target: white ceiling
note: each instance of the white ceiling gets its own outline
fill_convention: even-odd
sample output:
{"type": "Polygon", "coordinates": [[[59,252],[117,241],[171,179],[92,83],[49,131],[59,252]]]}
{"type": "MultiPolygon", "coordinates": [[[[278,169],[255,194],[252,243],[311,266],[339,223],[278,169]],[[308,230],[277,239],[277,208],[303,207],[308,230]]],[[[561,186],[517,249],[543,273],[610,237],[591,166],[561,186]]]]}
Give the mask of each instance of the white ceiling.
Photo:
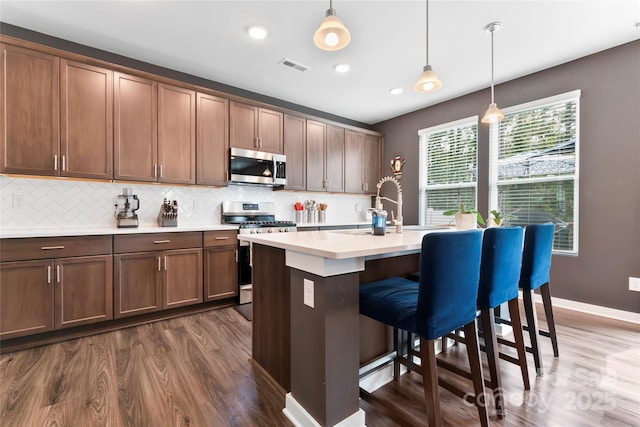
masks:
{"type": "Polygon", "coordinates": [[[432,94],[415,93],[413,87],[425,64],[425,0],[393,1],[335,0],[332,5],[351,33],[352,41],[345,49],[335,52],[321,51],[312,43],[313,34],[329,6],[329,1],[304,0],[292,1],[11,1],[0,0],[0,21],[280,99],[361,122],[371,124],[488,87],[490,83],[490,36],[481,29],[490,22],[501,21],[504,27],[495,34],[495,81],[500,83],[640,38],[640,0],[497,0],[430,0],[429,61],[443,83],[442,90],[432,94]],[[268,27],[269,37],[261,41],[252,40],[245,31],[252,23],[268,27]],[[278,61],[285,57],[311,67],[308,71],[300,72],[280,65],[278,61]],[[349,63],[352,69],[345,75],[334,73],[333,66],[338,63],[349,63]],[[394,87],[404,88],[402,95],[392,96],[388,90],[394,87]]]}

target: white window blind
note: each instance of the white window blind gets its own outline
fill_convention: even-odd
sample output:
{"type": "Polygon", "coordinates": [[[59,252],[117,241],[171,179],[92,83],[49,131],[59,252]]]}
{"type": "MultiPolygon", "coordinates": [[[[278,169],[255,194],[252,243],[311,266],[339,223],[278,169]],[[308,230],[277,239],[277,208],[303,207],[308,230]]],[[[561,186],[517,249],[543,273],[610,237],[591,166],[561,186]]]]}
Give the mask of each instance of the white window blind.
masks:
{"type": "Polygon", "coordinates": [[[441,215],[444,211],[455,208],[462,203],[467,207],[476,208],[477,194],[477,158],[478,136],[478,116],[472,117],[421,130],[419,132],[420,177],[419,202],[419,219],[420,225],[436,224],[450,224],[454,217],[441,215]]]}
{"type": "Polygon", "coordinates": [[[490,168],[489,207],[517,217],[507,222],[516,225],[523,225],[553,221],[556,225],[554,250],[577,254],[578,183],[579,113],[579,90],[569,93],[502,110],[506,116],[502,122],[492,125],[490,133],[490,168]]]}

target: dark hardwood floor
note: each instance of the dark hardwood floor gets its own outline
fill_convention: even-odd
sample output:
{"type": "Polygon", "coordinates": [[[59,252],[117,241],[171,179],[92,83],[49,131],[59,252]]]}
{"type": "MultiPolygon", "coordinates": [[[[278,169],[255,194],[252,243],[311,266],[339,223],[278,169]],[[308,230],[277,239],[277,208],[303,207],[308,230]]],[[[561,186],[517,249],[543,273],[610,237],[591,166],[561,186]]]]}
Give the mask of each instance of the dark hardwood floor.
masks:
{"type": "MultiPolygon", "coordinates": [[[[292,426],[281,411],[285,400],[282,391],[272,385],[250,361],[251,323],[232,308],[224,308],[79,339],[6,354],[0,357],[0,423],[1,427],[20,426],[292,426]]],[[[491,424],[501,426],[637,426],[640,422],[640,329],[637,325],[564,310],[555,309],[560,345],[560,358],[554,359],[547,339],[543,339],[545,375],[537,378],[530,367],[531,391],[524,392],[518,366],[506,363],[501,364],[506,394],[507,417],[500,421],[491,410],[491,424]]],[[[416,374],[408,374],[374,392],[373,399],[360,400],[369,427],[425,425],[422,382],[416,374]],[[393,409],[395,405],[407,410],[407,415],[401,416],[393,409]]],[[[476,426],[477,409],[465,405],[459,398],[440,388],[444,426],[476,426]]],[[[464,346],[448,350],[447,357],[464,359],[464,346]]]]}

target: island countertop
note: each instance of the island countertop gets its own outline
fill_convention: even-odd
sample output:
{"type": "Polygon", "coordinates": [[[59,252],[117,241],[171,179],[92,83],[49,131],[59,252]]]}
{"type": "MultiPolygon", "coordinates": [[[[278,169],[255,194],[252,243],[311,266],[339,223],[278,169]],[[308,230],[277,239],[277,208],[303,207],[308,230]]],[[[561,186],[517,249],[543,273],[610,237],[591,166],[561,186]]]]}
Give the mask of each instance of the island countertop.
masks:
{"type": "Polygon", "coordinates": [[[237,239],[250,242],[329,259],[343,259],[365,257],[404,252],[420,252],[422,239],[425,234],[433,232],[454,231],[456,227],[444,226],[406,226],[401,234],[396,233],[394,227],[388,228],[385,236],[372,235],[370,230],[360,229],[317,231],[294,233],[260,234],[256,235],[239,235],[237,239]]]}

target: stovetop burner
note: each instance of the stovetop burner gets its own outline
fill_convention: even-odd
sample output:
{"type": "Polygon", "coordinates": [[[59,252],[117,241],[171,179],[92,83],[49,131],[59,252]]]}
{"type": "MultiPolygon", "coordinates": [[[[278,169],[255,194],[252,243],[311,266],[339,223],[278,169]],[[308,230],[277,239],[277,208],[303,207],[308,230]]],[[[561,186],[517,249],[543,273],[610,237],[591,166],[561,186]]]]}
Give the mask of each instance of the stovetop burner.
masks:
{"type": "Polygon", "coordinates": [[[297,225],[292,221],[277,220],[263,221],[264,220],[258,221],[254,221],[250,220],[248,221],[239,222],[239,228],[255,228],[278,227],[294,227],[297,225]]]}
{"type": "Polygon", "coordinates": [[[222,202],[222,222],[226,224],[234,224],[239,225],[241,234],[246,229],[252,229],[251,233],[261,232],[255,229],[267,228],[269,232],[277,231],[282,232],[296,231],[296,225],[293,221],[279,220],[275,220],[275,203],[271,202],[222,202]]]}

